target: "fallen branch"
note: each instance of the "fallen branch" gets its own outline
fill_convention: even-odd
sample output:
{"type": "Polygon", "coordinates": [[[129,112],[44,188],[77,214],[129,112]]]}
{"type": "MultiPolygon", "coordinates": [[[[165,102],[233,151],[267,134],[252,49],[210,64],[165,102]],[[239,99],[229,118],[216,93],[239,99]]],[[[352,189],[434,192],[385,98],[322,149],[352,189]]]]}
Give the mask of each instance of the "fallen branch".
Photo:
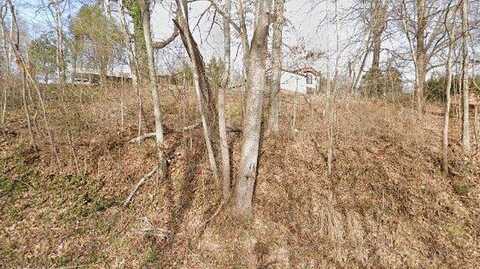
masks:
{"type": "MultiPolygon", "coordinates": [[[[146,139],[153,138],[156,136],[156,133],[147,133],[143,135],[132,139],[128,142],[131,143],[140,143],[144,140],[146,139]]],[[[184,132],[189,131],[195,129],[201,125],[201,123],[197,123],[192,125],[184,127],[178,130],[166,130],[166,133],[184,132]]]]}
{"type": "Polygon", "coordinates": [[[133,198],[133,197],[138,190],[145,182],[147,180],[150,178],[158,171],[159,167],[157,165],[153,170],[141,178],[140,180],[135,186],[123,204],[125,207],[130,203],[133,198]]]}
{"type": "Polygon", "coordinates": [[[150,138],[152,138],[156,136],[156,133],[147,133],[143,135],[132,139],[128,141],[130,142],[128,143],[140,143],[144,140],[150,138]]]}
{"type": "MultiPolygon", "coordinates": [[[[178,130],[166,130],[165,134],[172,133],[179,133],[189,131],[197,128],[201,126],[201,123],[196,123],[196,124],[184,127],[178,130]]],[[[145,140],[150,138],[154,138],[157,134],[152,132],[153,133],[146,133],[143,135],[132,139],[127,142],[129,143],[140,143],[145,140]]],[[[239,128],[227,126],[227,132],[241,132],[243,131],[239,128]]]]}

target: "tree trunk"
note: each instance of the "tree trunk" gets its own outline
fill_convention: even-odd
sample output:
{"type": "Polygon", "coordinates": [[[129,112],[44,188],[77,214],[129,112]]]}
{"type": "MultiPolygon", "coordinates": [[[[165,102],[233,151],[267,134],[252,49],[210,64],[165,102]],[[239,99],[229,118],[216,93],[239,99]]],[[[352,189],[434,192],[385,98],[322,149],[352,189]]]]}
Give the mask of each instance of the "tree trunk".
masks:
{"type": "Polygon", "coordinates": [[[202,56],[189,28],[188,19],[188,9],[186,0],[176,0],[177,6],[180,10],[178,17],[174,21],[177,27],[180,31],[181,38],[184,45],[191,60],[192,71],[193,75],[195,89],[198,101],[198,107],[201,118],[206,146],[210,165],[214,176],[218,181],[218,171],[216,151],[218,148],[219,135],[217,115],[217,111],[211,89],[205,74],[205,68],[202,56]]]}
{"type": "MultiPolygon", "coordinates": [[[[452,56],[454,48],[455,42],[455,24],[453,21],[451,31],[448,30],[448,25],[445,25],[447,31],[449,36],[449,45],[448,52],[446,69],[447,81],[445,94],[446,98],[444,114],[443,138],[442,143],[443,158],[442,167],[444,177],[448,176],[448,160],[449,130],[449,124],[451,101],[452,74],[452,56]]],[[[452,20],[455,19],[453,15],[452,20]]]]}
{"type": "Polygon", "coordinates": [[[463,0],[462,11],[462,79],[462,98],[463,110],[462,133],[462,141],[464,152],[469,156],[471,149],[470,138],[469,115],[469,81],[468,77],[469,59],[468,39],[469,33],[468,26],[469,28],[468,17],[468,0],[463,0]]]}
{"type": "Polygon", "coordinates": [[[255,28],[248,57],[249,66],[247,76],[247,93],[246,112],[244,122],[243,138],[240,159],[239,178],[235,190],[235,209],[238,215],[246,217],[251,216],[253,207],[252,204],[258,165],[259,151],[261,138],[262,116],[263,96],[265,89],[267,40],[269,28],[267,1],[256,0],[256,12],[257,16],[255,24],[255,28]]]}
{"type": "Polygon", "coordinates": [[[227,17],[223,18],[224,34],[224,58],[226,73],[225,71],[223,82],[218,92],[218,116],[219,124],[220,152],[222,159],[223,187],[223,195],[224,203],[228,201],[231,195],[231,186],[230,163],[230,158],[226,128],[225,107],[225,92],[229,85],[231,66],[231,34],[230,27],[231,5],[231,0],[225,0],[225,12],[227,17]]]}
{"type": "Polygon", "coordinates": [[[382,37],[385,27],[385,13],[386,11],[382,2],[382,0],[374,0],[372,3],[372,19],[371,17],[372,25],[372,46],[373,50],[372,65],[372,70],[376,71],[380,71],[380,57],[381,51],[382,37]]]}
{"type": "Polygon", "coordinates": [[[28,107],[26,95],[27,84],[26,77],[25,73],[22,73],[22,99],[23,107],[27,122],[28,131],[30,138],[30,142],[32,146],[36,147],[36,143],[34,134],[32,128],[31,120],[30,117],[30,113],[28,107]]]}
{"type": "Polygon", "coordinates": [[[416,0],[417,20],[417,27],[416,38],[417,42],[416,47],[416,94],[417,108],[418,112],[423,113],[424,109],[424,83],[425,85],[427,63],[426,62],[427,58],[425,44],[425,36],[427,25],[426,8],[426,4],[425,0],[416,0]]]}
{"type": "Polygon", "coordinates": [[[140,90],[139,80],[139,71],[138,66],[136,61],[135,52],[134,46],[133,46],[131,41],[135,38],[130,34],[125,16],[125,9],[123,4],[123,0],[120,0],[119,4],[120,6],[120,20],[122,28],[124,34],[125,44],[128,50],[128,56],[130,71],[132,75],[132,83],[135,89],[138,103],[138,109],[137,136],[141,136],[142,132],[143,110],[143,102],[140,90]]]}
{"type": "Polygon", "coordinates": [[[272,43],[272,78],[270,98],[270,105],[269,128],[270,131],[278,135],[279,129],[279,122],[280,102],[278,94],[280,90],[281,83],[282,65],[282,50],[284,17],[284,0],[275,0],[274,9],[274,13],[275,19],[273,24],[272,43]]]}
{"type": "Polygon", "coordinates": [[[160,102],[158,90],[157,81],[156,69],[154,59],[151,35],[150,18],[150,4],[149,0],[137,0],[140,7],[142,16],[143,31],[144,35],[148,61],[149,79],[150,88],[152,96],[152,101],[154,108],[155,128],[157,151],[160,166],[159,171],[162,178],[166,175],[166,161],[163,154],[164,134],[162,122],[162,113],[160,107],[160,102]]]}
{"type": "Polygon", "coordinates": [[[335,19],[336,41],[335,64],[333,83],[333,89],[327,91],[327,111],[328,139],[328,149],[327,156],[328,176],[332,175],[333,171],[333,163],[335,156],[335,126],[336,118],[335,99],[335,95],[337,91],[338,87],[338,69],[340,57],[340,43],[339,32],[338,9],[338,0],[335,0],[334,4],[335,6],[335,19]]]}
{"type": "Polygon", "coordinates": [[[5,68],[5,75],[4,77],[5,81],[2,86],[3,90],[3,95],[2,110],[1,114],[0,123],[2,126],[5,122],[5,118],[7,105],[7,92],[10,87],[10,83],[6,81],[11,79],[11,74],[10,70],[11,64],[11,60],[9,47],[7,41],[7,32],[5,29],[5,17],[7,13],[7,10],[5,6],[5,14],[2,7],[0,10],[0,15],[1,19],[0,24],[1,36],[3,41],[2,46],[4,52],[5,68]]]}

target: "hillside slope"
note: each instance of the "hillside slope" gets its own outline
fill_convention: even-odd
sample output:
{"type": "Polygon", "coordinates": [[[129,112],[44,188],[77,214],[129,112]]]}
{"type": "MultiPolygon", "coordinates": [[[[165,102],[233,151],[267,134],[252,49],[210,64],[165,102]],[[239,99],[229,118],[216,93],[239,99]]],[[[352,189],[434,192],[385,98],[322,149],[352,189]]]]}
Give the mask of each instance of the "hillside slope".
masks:
{"type": "MultiPolygon", "coordinates": [[[[451,173],[446,179],[440,173],[441,115],[433,104],[426,115],[419,117],[408,106],[358,98],[339,98],[337,104],[334,173],[328,177],[326,163],[327,135],[321,96],[313,98],[308,102],[301,98],[295,130],[291,132],[292,96],[283,96],[282,133],[278,136],[266,135],[261,150],[261,161],[256,189],[254,219],[248,222],[240,221],[229,214],[228,207],[218,210],[220,197],[218,183],[212,179],[205,156],[201,129],[184,132],[175,131],[196,122],[195,104],[192,97],[180,99],[170,96],[163,103],[167,129],[167,150],[169,158],[169,177],[164,182],[154,178],[142,187],[129,207],[123,207],[122,203],[135,183],[155,166],[155,152],[153,141],[147,140],[140,145],[127,142],[136,135],[136,99],[131,92],[125,98],[125,126],[121,128],[119,120],[119,93],[114,91],[83,91],[79,101],[78,93],[72,93],[67,104],[60,105],[53,96],[50,100],[49,113],[61,153],[62,164],[55,164],[49,152],[48,144],[41,142],[38,151],[28,145],[26,125],[18,102],[9,116],[9,121],[0,133],[0,268],[82,266],[90,268],[114,267],[119,268],[337,268],[476,268],[480,266],[480,174],[478,145],[472,158],[464,159],[459,142],[459,123],[454,116],[450,137],[451,173]]],[[[231,125],[240,126],[239,96],[229,96],[228,113],[231,125]]],[[[240,133],[230,133],[234,165],[238,165],[240,133]]],[[[152,130],[151,112],[147,109],[147,129],[152,130]]],[[[39,131],[38,138],[45,142],[44,131],[39,131]]]]}

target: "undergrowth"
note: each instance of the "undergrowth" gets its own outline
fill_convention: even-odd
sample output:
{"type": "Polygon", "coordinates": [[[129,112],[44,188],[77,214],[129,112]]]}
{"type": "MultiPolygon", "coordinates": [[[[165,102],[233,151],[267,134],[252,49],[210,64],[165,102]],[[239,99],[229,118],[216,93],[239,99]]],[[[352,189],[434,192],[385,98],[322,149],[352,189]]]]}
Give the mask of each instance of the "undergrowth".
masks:
{"type": "MultiPolygon", "coordinates": [[[[326,174],[327,130],[323,95],[299,99],[295,130],[292,129],[293,96],[282,95],[281,131],[279,135],[266,135],[262,144],[255,198],[255,214],[253,220],[243,221],[230,214],[228,205],[214,215],[220,205],[219,182],[214,181],[206,159],[201,129],[181,133],[172,131],[199,122],[192,91],[184,92],[181,98],[164,89],[162,103],[166,133],[166,150],[168,158],[168,176],[164,181],[155,176],[141,188],[128,208],[121,205],[138,179],[156,165],[155,143],[149,139],[140,144],[127,143],[137,135],[138,106],[134,90],[126,86],[124,103],[125,123],[121,124],[119,87],[89,88],[74,87],[63,92],[53,88],[45,91],[49,119],[52,125],[61,160],[58,164],[52,156],[42,121],[38,117],[34,126],[38,147],[30,146],[25,121],[18,97],[12,97],[7,116],[8,122],[0,131],[0,267],[13,267],[166,268],[424,268],[450,267],[473,268],[480,266],[480,189],[479,144],[471,158],[465,158],[459,144],[460,122],[453,117],[450,135],[450,176],[441,176],[440,142],[442,117],[435,105],[430,105],[428,113],[419,118],[407,103],[339,96],[336,103],[335,151],[333,175],[326,174]]],[[[228,95],[227,117],[229,126],[241,127],[241,94],[228,95]]],[[[234,176],[238,168],[241,134],[229,134],[234,176]]],[[[153,130],[152,108],[143,89],[144,109],[143,133],[153,130]]],[[[32,111],[38,110],[38,103],[33,99],[32,111]]]]}

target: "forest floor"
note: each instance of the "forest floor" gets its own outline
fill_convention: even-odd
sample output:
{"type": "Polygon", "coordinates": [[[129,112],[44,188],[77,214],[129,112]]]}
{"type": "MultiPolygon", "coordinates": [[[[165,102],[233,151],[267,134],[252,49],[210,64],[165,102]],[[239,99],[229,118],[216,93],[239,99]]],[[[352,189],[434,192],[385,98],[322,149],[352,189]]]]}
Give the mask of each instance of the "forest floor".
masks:
{"type": "MultiPolygon", "coordinates": [[[[450,136],[450,173],[447,178],[441,175],[441,146],[442,110],[438,105],[430,104],[425,115],[419,117],[409,104],[356,97],[339,97],[336,102],[335,155],[333,175],[326,174],[327,130],[322,96],[299,98],[296,126],[292,128],[293,95],[282,95],[281,134],[266,136],[261,147],[261,156],[254,203],[254,218],[249,221],[240,221],[223,208],[215,215],[220,203],[219,183],[214,181],[205,156],[201,128],[183,132],[175,131],[199,122],[193,97],[171,87],[163,91],[162,107],[165,119],[169,177],[162,181],[154,177],[141,188],[127,208],[121,205],[137,181],[154,168],[156,161],[154,141],[150,139],[140,144],[128,142],[137,136],[137,101],[133,89],[111,88],[73,88],[61,93],[52,89],[46,92],[47,114],[59,150],[60,162],[56,162],[51,152],[38,102],[33,94],[29,97],[38,150],[31,146],[19,97],[10,97],[6,124],[0,130],[0,268],[140,268],[464,268],[480,268],[480,139],[473,135],[473,155],[465,159],[460,143],[460,121],[453,115],[450,136]],[[125,118],[122,127],[120,103],[123,98],[125,118]]],[[[241,127],[240,96],[229,96],[227,113],[230,126],[241,127]]],[[[230,133],[234,176],[237,171],[241,133],[230,133]]],[[[144,91],[146,131],[154,130],[149,94],[144,91]]]]}

